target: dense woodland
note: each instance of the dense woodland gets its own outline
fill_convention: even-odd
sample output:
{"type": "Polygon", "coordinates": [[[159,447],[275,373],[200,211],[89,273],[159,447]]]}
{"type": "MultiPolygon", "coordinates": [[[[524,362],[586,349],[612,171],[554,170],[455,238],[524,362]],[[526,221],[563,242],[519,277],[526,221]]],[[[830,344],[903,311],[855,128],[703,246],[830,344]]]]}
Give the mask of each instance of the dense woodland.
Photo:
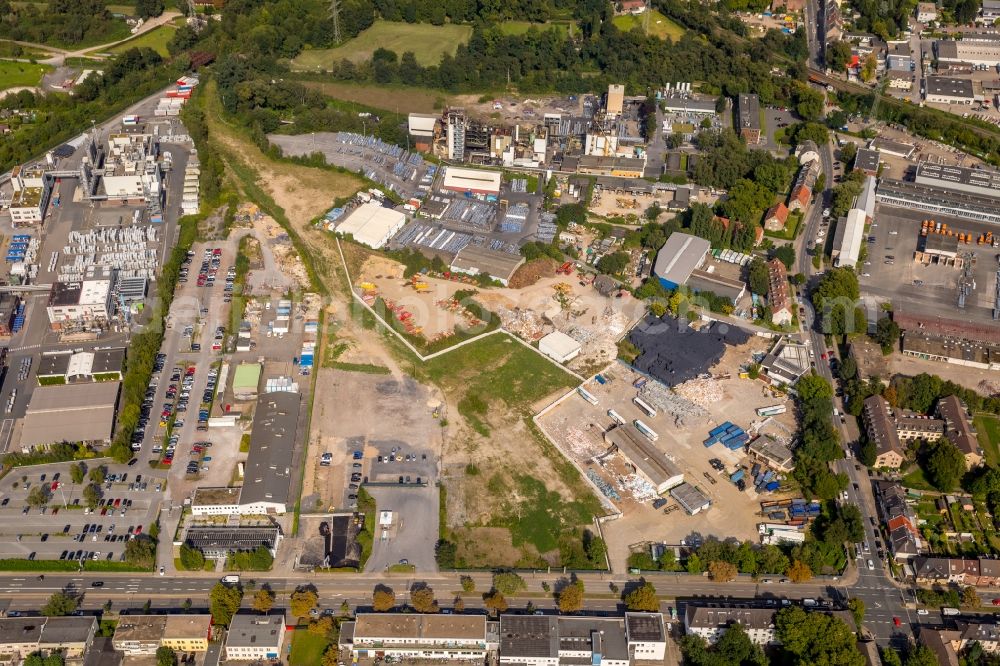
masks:
{"type": "Polygon", "coordinates": [[[103,0],[49,0],[46,6],[38,7],[30,3],[13,3],[8,0],[0,0],[0,38],[55,45],[72,45],[82,43],[97,43],[108,37],[121,38],[127,35],[123,21],[113,19],[103,0]]]}

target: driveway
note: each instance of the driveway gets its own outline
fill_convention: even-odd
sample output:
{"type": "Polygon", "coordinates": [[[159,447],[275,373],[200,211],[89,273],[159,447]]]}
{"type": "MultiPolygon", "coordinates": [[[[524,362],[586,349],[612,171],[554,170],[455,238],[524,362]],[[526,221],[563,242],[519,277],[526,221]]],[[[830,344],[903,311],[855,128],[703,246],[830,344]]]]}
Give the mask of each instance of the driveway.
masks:
{"type": "Polygon", "coordinates": [[[405,559],[419,572],[437,572],[434,549],[439,533],[438,490],[434,485],[419,486],[413,485],[391,486],[368,485],[364,487],[375,498],[378,511],[393,511],[392,523],[386,530],[376,526],[372,553],[365,568],[366,572],[381,572],[405,559]]]}

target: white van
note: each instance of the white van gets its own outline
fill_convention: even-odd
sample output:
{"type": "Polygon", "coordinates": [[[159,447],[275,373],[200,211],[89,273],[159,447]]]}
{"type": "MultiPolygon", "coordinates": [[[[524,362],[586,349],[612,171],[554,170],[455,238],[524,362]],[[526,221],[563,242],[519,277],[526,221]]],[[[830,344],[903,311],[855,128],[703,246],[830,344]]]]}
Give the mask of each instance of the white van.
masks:
{"type": "Polygon", "coordinates": [[[225,584],[238,584],[240,581],[240,575],[230,574],[222,577],[221,582],[225,584]]]}

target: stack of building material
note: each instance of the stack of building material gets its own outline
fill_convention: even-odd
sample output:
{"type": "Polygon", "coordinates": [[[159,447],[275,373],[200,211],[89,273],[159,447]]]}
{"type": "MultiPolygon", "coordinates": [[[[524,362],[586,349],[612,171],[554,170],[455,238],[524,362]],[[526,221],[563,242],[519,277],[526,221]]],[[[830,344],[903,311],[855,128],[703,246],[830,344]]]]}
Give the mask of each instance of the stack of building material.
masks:
{"type": "Polygon", "coordinates": [[[279,377],[265,379],[265,393],[283,392],[291,392],[295,393],[299,392],[299,385],[289,377],[281,376],[279,377]]]}
{"type": "Polygon", "coordinates": [[[702,377],[687,381],[674,387],[674,391],[679,395],[690,400],[696,404],[705,407],[719,403],[724,398],[724,393],[721,383],[710,377],[706,378],[702,377]]]}

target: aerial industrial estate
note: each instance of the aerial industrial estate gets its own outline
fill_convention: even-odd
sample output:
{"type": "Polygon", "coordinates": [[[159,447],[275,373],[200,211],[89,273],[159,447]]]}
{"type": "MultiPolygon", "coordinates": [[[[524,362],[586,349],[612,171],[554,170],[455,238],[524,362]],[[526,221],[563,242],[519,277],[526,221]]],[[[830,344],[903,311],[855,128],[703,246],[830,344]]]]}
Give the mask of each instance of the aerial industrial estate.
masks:
{"type": "Polygon", "coordinates": [[[511,10],[349,7],[309,0],[267,0],[252,8],[218,0],[71,10],[53,4],[50,35],[35,9],[1,3],[0,96],[0,562],[0,652],[13,664],[417,663],[556,664],[716,663],[991,664],[1000,648],[1000,374],[1000,51],[995,0],[961,6],[890,3],[879,14],[862,2],[798,2],[750,7],[625,0],[597,8],[511,10]]]}

